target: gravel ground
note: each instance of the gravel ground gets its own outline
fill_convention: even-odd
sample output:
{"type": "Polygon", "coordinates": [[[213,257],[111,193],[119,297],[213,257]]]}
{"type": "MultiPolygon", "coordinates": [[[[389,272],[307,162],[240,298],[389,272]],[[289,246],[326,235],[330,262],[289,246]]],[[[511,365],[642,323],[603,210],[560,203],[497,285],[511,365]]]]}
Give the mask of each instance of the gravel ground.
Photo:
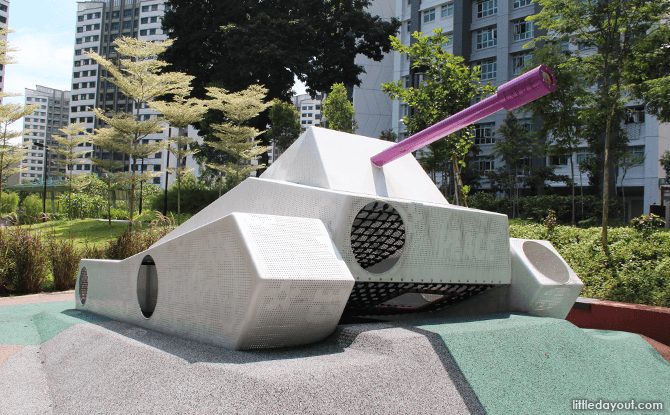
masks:
{"type": "Polygon", "coordinates": [[[0,366],[0,414],[44,413],[65,414],[115,414],[138,413],[154,414],[253,413],[294,413],[477,414],[485,413],[443,343],[431,333],[384,324],[373,324],[340,326],[336,332],[323,342],[299,348],[250,352],[232,351],[170,336],[114,321],[86,323],[73,326],[39,346],[26,346],[0,366]]]}

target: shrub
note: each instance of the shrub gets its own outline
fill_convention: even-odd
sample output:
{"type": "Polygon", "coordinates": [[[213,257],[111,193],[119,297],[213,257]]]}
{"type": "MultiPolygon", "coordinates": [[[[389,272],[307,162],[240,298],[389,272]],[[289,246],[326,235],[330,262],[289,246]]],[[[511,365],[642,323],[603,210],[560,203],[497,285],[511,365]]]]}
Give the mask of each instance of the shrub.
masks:
{"type": "Polygon", "coordinates": [[[114,220],[128,220],[129,218],[129,213],[126,209],[116,208],[112,208],[109,212],[106,210],[101,211],[101,217],[104,219],[110,219],[110,215],[109,215],[111,212],[111,219],[114,220]]]}
{"type": "Polygon", "coordinates": [[[10,228],[0,232],[0,252],[3,252],[2,265],[2,281],[3,291],[10,293],[25,294],[40,292],[47,275],[49,266],[47,250],[39,235],[33,235],[21,227],[10,228]]]}
{"type": "Polygon", "coordinates": [[[111,240],[108,248],[106,252],[106,256],[111,259],[122,260],[137,254],[147,249],[161,238],[171,231],[173,228],[169,226],[165,227],[157,227],[150,229],[139,231],[127,231],[115,239],[111,240]]]}
{"type": "Polygon", "coordinates": [[[631,225],[637,230],[641,232],[648,232],[654,229],[661,228],[665,225],[665,221],[658,216],[654,214],[648,215],[642,215],[639,217],[631,219],[631,225]]]}
{"type": "MultiPolygon", "coordinates": [[[[219,195],[219,189],[210,189],[202,183],[196,181],[195,177],[191,175],[186,175],[183,180],[181,187],[181,213],[194,214],[199,212],[217,199],[219,195]]],[[[176,182],[168,189],[168,211],[177,213],[177,187],[176,182]]],[[[150,197],[149,204],[151,210],[162,212],[164,205],[164,195],[162,192],[150,197]]],[[[228,190],[227,186],[224,191],[228,190]]]]}
{"type": "Polygon", "coordinates": [[[76,284],[77,273],[82,252],[76,248],[72,240],[63,239],[51,237],[49,240],[49,249],[51,264],[51,269],[53,276],[55,290],[60,291],[68,290],[74,288],[76,284]]]}
{"type": "Polygon", "coordinates": [[[2,193],[0,199],[0,203],[1,207],[0,209],[0,213],[4,214],[8,214],[14,212],[18,209],[19,203],[19,198],[18,194],[14,193],[2,193]]]}
{"type": "Polygon", "coordinates": [[[23,209],[26,216],[30,218],[37,218],[42,211],[42,206],[43,204],[41,199],[37,195],[31,194],[23,200],[23,209]]]}

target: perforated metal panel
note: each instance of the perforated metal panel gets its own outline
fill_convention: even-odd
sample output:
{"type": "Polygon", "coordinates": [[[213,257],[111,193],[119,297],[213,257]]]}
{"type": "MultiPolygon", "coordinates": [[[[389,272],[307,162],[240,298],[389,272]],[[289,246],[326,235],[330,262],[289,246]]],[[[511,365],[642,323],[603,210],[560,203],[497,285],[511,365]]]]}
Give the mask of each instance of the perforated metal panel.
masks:
{"type": "Polygon", "coordinates": [[[322,339],[335,329],[354,282],[352,277],[333,244],[322,222],[311,219],[242,214],[236,213],[123,261],[83,260],[81,267],[88,270],[88,300],[78,308],[152,329],[236,349],[275,347],[308,343],[322,339]],[[154,311],[148,320],[143,314],[137,291],[139,272],[147,255],[154,260],[160,289],[154,311]]]}
{"type": "Polygon", "coordinates": [[[540,316],[559,318],[565,318],[579,295],[583,287],[583,283],[548,241],[526,240],[513,238],[510,245],[512,262],[512,282],[510,290],[510,301],[512,310],[525,312],[540,316]]]}

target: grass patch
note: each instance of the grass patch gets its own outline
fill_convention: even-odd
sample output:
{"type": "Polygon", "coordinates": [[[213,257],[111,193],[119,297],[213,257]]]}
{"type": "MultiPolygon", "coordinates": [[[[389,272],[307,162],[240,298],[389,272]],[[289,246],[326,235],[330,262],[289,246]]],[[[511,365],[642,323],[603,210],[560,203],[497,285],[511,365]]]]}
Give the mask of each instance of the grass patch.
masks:
{"type": "MultiPolygon", "coordinates": [[[[57,238],[68,239],[73,239],[76,246],[82,249],[86,244],[96,246],[107,243],[112,239],[121,236],[128,228],[128,223],[112,222],[111,225],[107,221],[103,221],[95,219],[84,219],[82,220],[59,220],[51,221],[30,225],[23,225],[35,233],[52,234],[57,238]]],[[[150,224],[142,224],[134,223],[134,229],[138,230],[151,228],[150,224]]]]}

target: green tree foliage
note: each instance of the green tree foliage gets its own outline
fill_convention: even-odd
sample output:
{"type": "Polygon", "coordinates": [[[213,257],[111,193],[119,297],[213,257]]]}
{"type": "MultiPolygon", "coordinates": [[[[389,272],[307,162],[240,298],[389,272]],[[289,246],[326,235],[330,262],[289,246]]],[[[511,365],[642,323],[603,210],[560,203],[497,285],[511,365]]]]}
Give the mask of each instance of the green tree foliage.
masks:
{"type": "Polygon", "coordinates": [[[277,148],[281,151],[286,150],[300,135],[302,131],[298,112],[294,105],[288,102],[275,99],[272,104],[269,115],[270,123],[270,129],[266,132],[266,136],[270,142],[274,143],[277,148]]]}
{"type": "Polygon", "coordinates": [[[95,53],[87,54],[105,69],[112,76],[106,80],[116,85],[134,105],[135,114],[121,113],[109,114],[99,108],[95,109],[96,116],[116,131],[120,139],[118,143],[119,149],[131,157],[131,168],[125,178],[130,186],[130,227],[132,231],[135,202],[135,189],[139,183],[160,175],[160,172],[137,172],[138,160],[143,159],[162,150],[166,145],[162,142],[143,144],[143,139],[152,134],[163,131],[162,121],[158,119],[141,120],[140,107],[160,97],[174,95],[186,95],[191,78],[179,72],[160,73],[168,64],[155,58],[162,53],[173,43],[169,40],[161,43],[156,43],[125,37],[115,40],[117,52],[123,57],[119,61],[120,65],[95,53]]]}
{"type": "Polygon", "coordinates": [[[576,225],[575,200],[575,168],[572,157],[584,136],[585,123],[583,109],[591,106],[590,100],[592,96],[587,90],[583,80],[585,76],[582,66],[570,64],[575,53],[565,48],[558,42],[551,42],[533,51],[533,57],[530,64],[524,69],[529,70],[542,64],[552,69],[556,78],[557,89],[552,93],[526,104],[525,108],[538,117],[541,122],[537,135],[539,140],[549,146],[549,154],[557,156],[568,156],[571,171],[572,211],[573,220],[571,224],[576,225]]]}
{"type": "Polygon", "coordinates": [[[506,184],[509,190],[511,200],[513,201],[512,206],[512,218],[518,217],[519,186],[522,169],[537,153],[537,143],[536,136],[523,125],[519,123],[519,121],[513,111],[508,111],[502,124],[497,131],[498,133],[494,146],[494,154],[504,162],[505,166],[499,169],[503,177],[507,176],[506,184]]]}
{"type": "Polygon", "coordinates": [[[632,63],[636,60],[635,52],[636,46],[648,31],[653,31],[660,19],[667,13],[670,3],[663,0],[537,0],[543,9],[538,14],[527,18],[535,21],[539,28],[547,30],[549,34],[538,38],[542,40],[554,40],[570,36],[570,41],[585,48],[594,48],[593,53],[583,55],[571,60],[570,64],[580,67],[587,76],[586,80],[593,84],[598,83],[596,95],[596,105],[592,108],[598,112],[589,116],[591,120],[605,120],[605,131],[602,139],[604,156],[603,161],[603,208],[602,241],[604,249],[608,254],[607,231],[609,208],[610,188],[614,189],[616,184],[610,174],[614,169],[614,160],[610,152],[610,144],[617,142],[616,133],[622,122],[621,107],[631,97],[625,94],[626,86],[626,75],[632,68],[632,63]]]}
{"type": "MultiPolygon", "coordinates": [[[[71,198],[73,190],[73,176],[74,166],[84,162],[83,157],[90,151],[86,150],[82,151],[77,151],[77,147],[90,141],[89,137],[86,133],[86,129],[82,123],[76,123],[59,130],[66,136],[53,136],[53,139],[58,143],[58,147],[50,149],[55,153],[60,156],[56,163],[61,166],[67,167],[69,174],[64,175],[68,183],[68,192],[70,200],[68,204],[71,207],[71,198]]],[[[72,213],[70,209],[68,213],[68,218],[72,220],[72,213]]],[[[49,166],[45,166],[45,172],[48,167],[49,166]]]]}
{"type": "MultiPolygon", "coordinates": [[[[6,182],[8,178],[18,173],[22,170],[20,164],[27,152],[24,145],[16,145],[10,141],[30,131],[13,131],[8,129],[10,125],[24,116],[33,112],[40,106],[36,105],[23,106],[18,104],[0,104],[0,126],[2,136],[0,142],[0,195],[2,192],[2,184],[6,182]]],[[[11,47],[8,42],[7,35],[14,32],[5,28],[0,28],[0,66],[17,63],[15,59],[7,53],[17,51],[17,49],[11,47]]],[[[6,93],[0,90],[0,99],[18,95],[6,93]]]]}
{"type": "Polygon", "coordinates": [[[662,122],[670,122],[670,27],[663,25],[659,25],[639,39],[633,49],[636,57],[631,66],[631,70],[627,72],[627,79],[634,97],[641,99],[646,104],[645,108],[646,112],[657,117],[662,122]]]}
{"type": "Polygon", "coordinates": [[[333,84],[327,99],[323,102],[322,113],[328,123],[330,129],[351,133],[354,133],[357,127],[355,119],[355,111],[353,105],[349,100],[347,96],[347,92],[343,83],[333,84]]]}
{"type": "MultiPolygon", "coordinates": [[[[431,36],[416,32],[412,35],[415,41],[411,46],[406,46],[396,37],[392,39],[392,48],[400,53],[409,55],[412,69],[425,75],[418,86],[405,89],[401,81],[383,84],[384,91],[393,99],[400,99],[412,109],[411,115],[404,120],[408,133],[414,134],[470,106],[476,97],[494,93],[497,89],[489,84],[483,85],[480,78],[481,69],[479,66],[471,67],[465,64],[465,58],[446,53],[443,46],[449,41],[446,35],[442,34],[441,29],[436,29],[431,36]]],[[[428,152],[437,157],[431,165],[445,165],[445,159],[450,164],[457,191],[455,200],[464,205],[464,188],[461,176],[462,169],[466,164],[466,157],[472,147],[472,128],[466,128],[428,146],[428,152]]]]}
{"type": "Polygon", "coordinates": [[[262,164],[251,164],[267,151],[267,147],[254,140],[262,132],[249,124],[250,121],[272,104],[263,102],[268,90],[260,85],[252,85],[242,92],[231,93],[223,89],[212,87],[208,88],[209,95],[212,99],[208,102],[208,106],[225,114],[228,121],[214,126],[215,134],[219,141],[207,142],[208,145],[229,154],[234,160],[224,165],[220,164],[208,164],[209,167],[220,171],[224,173],[229,186],[239,184],[244,178],[253,172],[266,166],[262,164]]]}
{"type": "Polygon", "coordinates": [[[670,151],[665,151],[665,152],[661,157],[659,161],[665,172],[666,176],[666,180],[670,180],[670,151]]]}
{"type": "Polygon", "coordinates": [[[114,153],[120,151],[122,138],[120,134],[114,129],[109,128],[98,130],[97,134],[91,136],[92,143],[98,148],[103,149],[108,151],[109,156],[99,158],[91,157],[92,163],[101,169],[103,173],[101,177],[107,188],[106,194],[108,223],[111,227],[112,214],[111,212],[113,204],[112,199],[114,195],[115,187],[121,180],[118,171],[124,167],[120,160],[115,160],[114,153]]]}
{"type": "MultiPolygon", "coordinates": [[[[186,166],[187,157],[195,155],[199,150],[193,145],[197,143],[197,139],[188,136],[188,126],[200,122],[203,118],[208,109],[206,101],[195,98],[187,98],[186,95],[190,94],[192,88],[190,86],[176,94],[170,102],[160,101],[153,101],[148,103],[150,107],[163,115],[170,126],[178,128],[178,132],[177,136],[168,142],[168,150],[176,157],[175,168],[168,168],[169,172],[175,175],[177,186],[177,225],[181,225],[181,196],[180,192],[182,179],[186,174],[190,173],[193,169],[186,166]]],[[[193,77],[189,76],[184,76],[184,80],[188,80],[190,85],[193,77]]]]}
{"type": "Polygon", "coordinates": [[[398,141],[398,137],[396,133],[390,128],[388,128],[388,129],[381,132],[379,138],[380,139],[386,141],[392,142],[396,142],[398,141]]]}

